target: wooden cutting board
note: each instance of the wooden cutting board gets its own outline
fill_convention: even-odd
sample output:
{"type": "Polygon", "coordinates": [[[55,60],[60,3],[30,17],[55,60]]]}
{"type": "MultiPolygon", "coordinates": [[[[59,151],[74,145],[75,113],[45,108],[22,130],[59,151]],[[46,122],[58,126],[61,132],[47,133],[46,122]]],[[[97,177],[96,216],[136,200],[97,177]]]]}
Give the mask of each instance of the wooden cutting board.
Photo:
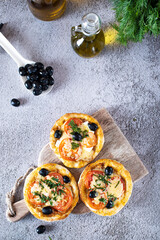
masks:
{"type": "MultiPolygon", "coordinates": [[[[103,130],[104,134],[104,145],[101,151],[94,161],[92,162],[94,162],[99,159],[106,158],[117,160],[117,161],[122,163],[130,173],[132,178],[132,181],[135,182],[142,178],[143,177],[148,174],[147,170],[140,159],[119,128],[114,121],[110,114],[103,108],[91,115],[97,119],[101,126],[103,130]]],[[[57,157],[54,153],[49,144],[47,144],[42,150],[40,153],[38,161],[38,166],[40,166],[46,163],[57,163],[63,166],[65,166],[63,164],[57,157]]],[[[90,212],[90,210],[85,206],[81,200],[80,200],[75,208],[72,212],[72,213],[79,214],[90,212]]],[[[78,183],[79,176],[86,166],[85,167],[77,169],[73,168],[68,168],[69,170],[74,176],[78,183]]]]}
{"type": "MultiPolygon", "coordinates": [[[[106,158],[113,159],[123,164],[130,173],[132,178],[133,182],[135,182],[147,175],[149,171],[145,167],[140,159],[119,128],[114,121],[110,114],[103,108],[91,115],[97,119],[101,126],[104,132],[104,137],[105,139],[103,148],[99,154],[93,162],[99,159],[106,158]]],[[[39,155],[38,166],[40,166],[46,163],[56,163],[60,164],[64,166],[62,162],[59,160],[50,147],[48,143],[46,146],[44,146],[39,155]]],[[[17,213],[16,216],[11,218],[10,221],[14,222],[19,220],[28,214],[29,212],[25,204],[24,200],[14,203],[15,208],[17,213]]],[[[81,214],[86,213],[90,211],[80,200],[75,208],[71,213],[77,214],[81,214]]],[[[81,173],[85,167],[79,169],[69,168],[68,169],[74,176],[77,182],[81,173]]]]}

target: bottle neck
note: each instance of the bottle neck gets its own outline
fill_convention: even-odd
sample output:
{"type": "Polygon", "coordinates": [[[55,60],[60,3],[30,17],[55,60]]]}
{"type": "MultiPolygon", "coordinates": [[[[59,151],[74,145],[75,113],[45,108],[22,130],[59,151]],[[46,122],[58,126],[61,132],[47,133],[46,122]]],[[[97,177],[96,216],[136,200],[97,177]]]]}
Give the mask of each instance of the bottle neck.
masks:
{"type": "Polygon", "coordinates": [[[98,34],[100,32],[101,28],[101,21],[99,17],[99,16],[94,13],[88,13],[90,14],[86,14],[82,19],[82,25],[81,23],[82,28],[82,31],[85,36],[90,38],[91,36],[91,38],[98,34]]]}

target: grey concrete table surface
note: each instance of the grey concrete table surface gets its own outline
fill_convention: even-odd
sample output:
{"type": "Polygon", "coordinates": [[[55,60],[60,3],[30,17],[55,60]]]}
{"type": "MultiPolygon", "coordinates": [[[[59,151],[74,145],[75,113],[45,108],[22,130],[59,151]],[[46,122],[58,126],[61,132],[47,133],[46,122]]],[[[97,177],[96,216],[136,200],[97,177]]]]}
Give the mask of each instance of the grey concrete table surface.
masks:
{"type": "MultiPolygon", "coordinates": [[[[48,239],[49,235],[52,239],[79,240],[102,240],[106,239],[113,240],[129,239],[140,240],[155,240],[160,239],[160,214],[159,210],[160,196],[159,186],[160,176],[159,172],[160,142],[159,138],[160,126],[160,37],[154,38],[150,36],[146,36],[142,43],[131,43],[126,47],[120,46],[106,47],[98,57],[91,59],[84,59],[75,54],[70,43],[70,27],[78,24],[85,13],[93,11],[100,15],[105,29],[109,23],[114,21],[114,14],[111,4],[107,1],[72,0],[68,1],[66,12],[61,19],[50,22],[43,22],[33,17],[28,8],[26,1],[0,0],[0,21],[7,23],[3,29],[3,33],[24,57],[43,62],[54,67],[55,86],[51,93],[42,97],[35,97],[28,93],[19,79],[16,63],[0,48],[0,82],[1,86],[0,123],[0,132],[1,136],[0,147],[1,156],[0,185],[0,193],[1,225],[0,240],[19,240],[48,239]],[[38,155],[41,149],[49,140],[50,128],[59,117],[67,112],[73,112],[92,113],[102,107],[107,108],[127,138],[138,154],[149,171],[149,175],[134,185],[133,193],[127,206],[118,214],[109,218],[90,213],[85,215],[71,215],[65,220],[53,223],[44,223],[48,230],[40,236],[36,232],[36,227],[43,223],[30,215],[16,223],[9,223],[5,216],[6,207],[5,200],[5,193],[9,191],[18,177],[24,174],[32,164],[37,164],[38,155]],[[10,105],[11,98],[20,98],[22,103],[19,108],[15,108],[10,105]]],[[[16,201],[22,197],[20,191],[16,197],[16,201]]]]}

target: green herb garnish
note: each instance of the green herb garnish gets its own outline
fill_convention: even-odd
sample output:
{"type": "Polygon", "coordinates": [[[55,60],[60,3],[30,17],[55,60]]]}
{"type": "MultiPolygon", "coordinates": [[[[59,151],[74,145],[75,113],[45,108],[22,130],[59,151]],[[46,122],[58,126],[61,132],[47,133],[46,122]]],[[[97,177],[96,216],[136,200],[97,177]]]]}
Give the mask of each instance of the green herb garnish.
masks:
{"type": "Polygon", "coordinates": [[[110,194],[109,195],[107,191],[107,196],[109,200],[110,200],[114,201],[118,198],[114,196],[115,195],[110,194]]]}
{"type": "Polygon", "coordinates": [[[76,132],[81,134],[82,135],[82,139],[89,136],[88,133],[88,131],[86,130],[82,131],[78,126],[79,125],[75,124],[75,123],[72,119],[68,125],[71,126],[71,127],[73,131],[72,133],[71,131],[71,135],[72,135],[76,132]]]}
{"type": "Polygon", "coordinates": [[[50,240],[52,240],[50,236],[49,239],[50,240]]]}
{"type": "Polygon", "coordinates": [[[99,201],[104,203],[105,205],[107,202],[108,201],[104,198],[100,198],[99,201]]]}
{"type": "Polygon", "coordinates": [[[74,150],[80,146],[78,143],[72,142],[71,143],[73,151],[74,150]]]}
{"type": "Polygon", "coordinates": [[[94,185],[95,189],[100,189],[104,191],[105,191],[106,188],[100,187],[96,187],[98,186],[94,185]]]}
{"type": "Polygon", "coordinates": [[[118,182],[115,187],[115,188],[119,185],[120,181],[118,181],[118,182]]]}
{"type": "Polygon", "coordinates": [[[53,180],[57,182],[60,180],[54,177],[52,177],[52,181],[53,180]]]}
{"type": "Polygon", "coordinates": [[[88,131],[86,130],[85,129],[82,133],[82,138],[83,138],[90,136],[88,135],[88,131]]]}
{"type": "Polygon", "coordinates": [[[57,197],[56,196],[52,199],[55,201],[57,201],[57,197]]]}
{"type": "Polygon", "coordinates": [[[63,193],[65,193],[65,191],[61,189],[60,188],[59,192],[58,192],[61,197],[62,192],[63,193]]]}
{"type": "Polygon", "coordinates": [[[101,181],[108,185],[108,184],[112,184],[111,183],[108,179],[108,176],[106,180],[106,178],[105,174],[104,176],[100,174],[96,175],[95,173],[94,176],[96,176],[98,179],[97,180],[101,181]]]}
{"type": "Polygon", "coordinates": [[[40,181],[39,184],[43,190],[44,187],[40,181]]]}
{"type": "Polygon", "coordinates": [[[73,132],[77,132],[80,133],[81,131],[81,129],[77,126],[79,125],[75,124],[74,120],[71,120],[69,124],[67,125],[71,126],[71,127],[73,131],[73,132]]]}

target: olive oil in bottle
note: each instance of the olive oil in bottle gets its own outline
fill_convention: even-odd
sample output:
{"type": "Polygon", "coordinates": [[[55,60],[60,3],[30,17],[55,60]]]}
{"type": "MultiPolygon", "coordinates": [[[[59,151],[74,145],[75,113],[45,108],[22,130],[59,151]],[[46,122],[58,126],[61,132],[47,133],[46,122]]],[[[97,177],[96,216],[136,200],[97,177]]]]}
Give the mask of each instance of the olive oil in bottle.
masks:
{"type": "Polygon", "coordinates": [[[46,21],[50,21],[54,20],[58,18],[64,13],[66,6],[66,0],[27,0],[29,7],[30,10],[34,16],[41,20],[46,21]]]}
{"type": "Polygon", "coordinates": [[[104,47],[105,43],[105,39],[104,34],[101,28],[101,21],[99,17],[99,16],[94,13],[89,13],[82,18],[82,24],[75,26],[71,28],[71,43],[73,48],[77,54],[83,57],[87,57],[88,58],[93,57],[100,53],[104,47]]]}

